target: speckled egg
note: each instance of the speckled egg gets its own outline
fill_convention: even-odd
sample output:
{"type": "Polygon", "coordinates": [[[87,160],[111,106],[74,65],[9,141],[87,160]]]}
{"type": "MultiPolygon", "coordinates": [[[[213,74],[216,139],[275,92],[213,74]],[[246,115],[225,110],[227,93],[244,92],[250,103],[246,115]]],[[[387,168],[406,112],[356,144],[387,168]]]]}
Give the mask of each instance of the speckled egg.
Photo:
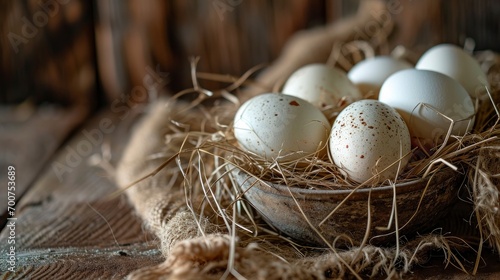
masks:
{"type": "Polygon", "coordinates": [[[373,98],[377,98],[381,87],[385,80],[391,75],[401,70],[413,68],[413,65],[403,60],[390,56],[376,56],[378,57],[369,58],[359,62],[350,69],[348,73],[348,77],[359,89],[364,96],[373,96],[373,98]]]}
{"type": "Polygon", "coordinates": [[[327,141],[330,131],[330,124],[321,111],[310,103],[298,97],[275,93],[266,93],[252,98],[243,104],[236,113],[234,119],[234,135],[239,144],[248,151],[262,157],[266,160],[282,162],[295,160],[316,153],[327,145],[327,141]]]}
{"type": "Polygon", "coordinates": [[[353,180],[360,183],[367,181],[375,175],[373,183],[389,179],[394,180],[399,170],[403,170],[409,159],[408,155],[411,149],[410,136],[408,128],[402,118],[394,108],[376,100],[362,100],[353,103],[346,107],[338,116],[333,125],[329,142],[329,152],[334,163],[353,180]]]}
{"type": "Polygon", "coordinates": [[[282,89],[282,93],[298,97],[308,101],[320,109],[336,107],[343,98],[347,104],[362,98],[361,94],[357,88],[348,78],[346,74],[343,70],[323,64],[309,64],[295,71],[287,80],[282,89]]]}

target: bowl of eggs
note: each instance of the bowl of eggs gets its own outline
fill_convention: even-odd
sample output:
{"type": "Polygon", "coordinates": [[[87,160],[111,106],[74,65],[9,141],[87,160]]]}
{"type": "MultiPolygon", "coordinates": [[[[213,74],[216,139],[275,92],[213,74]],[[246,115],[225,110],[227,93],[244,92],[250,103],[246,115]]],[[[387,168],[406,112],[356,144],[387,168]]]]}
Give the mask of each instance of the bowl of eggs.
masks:
{"type": "Polygon", "coordinates": [[[339,246],[350,245],[360,245],[365,241],[371,244],[396,244],[398,237],[423,233],[431,229],[439,220],[448,215],[450,207],[456,202],[458,190],[463,178],[448,169],[438,173],[431,179],[418,179],[406,182],[369,188],[330,190],[322,190],[292,187],[260,180],[237,168],[230,173],[250,204],[259,212],[263,219],[282,233],[304,244],[323,247],[334,244],[339,246]]]}
{"type": "Polygon", "coordinates": [[[475,101],[485,97],[486,77],[476,61],[467,53],[454,45],[438,45],[425,52],[416,65],[388,56],[379,56],[359,62],[348,72],[322,64],[307,65],[294,72],[285,83],[280,93],[267,93],[256,96],[242,104],[235,115],[233,126],[238,147],[264,165],[300,166],[303,159],[320,158],[329,161],[340,182],[348,182],[345,186],[332,189],[311,188],[305,181],[303,186],[289,186],[285,183],[261,178],[239,167],[234,167],[231,172],[233,180],[248,201],[268,223],[284,234],[305,243],[320,246],[329,244],[396,243],[399,236],[422,233],[432,228],[440,219],[445,216],[458,197],[458,190],[463,182],[463,173],[445,167],[439,168],[430,176],[406,176],[415,157],[415,151],[420,150],[429,155],[438,147],[470,132],[474,125],[475,101]]]}

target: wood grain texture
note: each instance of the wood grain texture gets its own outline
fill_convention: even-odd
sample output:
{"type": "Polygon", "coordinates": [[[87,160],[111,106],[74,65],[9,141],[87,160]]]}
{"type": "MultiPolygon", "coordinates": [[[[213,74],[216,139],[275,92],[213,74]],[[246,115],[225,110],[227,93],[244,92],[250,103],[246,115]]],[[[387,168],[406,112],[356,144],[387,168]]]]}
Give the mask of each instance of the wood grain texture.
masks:
{"type": "MultiPolygon", "coordinates": [[[[22,196],[56,150],[66,138],[83,120],[87,114],[85,110],[77,108],[73,110],[46,106],[42,106],[36,109],[26,105],[20,106],[6,106],[0,107],[0,182],[3,186],[7,186],[7,167],[11,165],[17,169],[16,184],[16,195],[18,199],[22,196]]],[[[2,216],[2,226],[6,216],[7,204],[7,197],[5,192],[0,194],[0,212],[2,216]]]]}
{"type": "Polygon", "coordinates": [[[20,262],[24,265],[15,272],[7,272],[2,275],[4,279],[123,279],[131,271],[155,264],[162,258],[154,243],[140,243],[125,246],[105,247],[100,246],[94,247],[87,247],[83,249],[70,247],[39,250],[32,249],[27,252],[20,254],[20,262]]]}
{"type": "Polygon", "coordinates": [[[130,127],[134,121],[132,110],[126,116],[108,111],[94,117],[82,130],[77,132],[69,143],[59,151],[30,190],[18,204],[16,228],[16,251],[18,262],[15,273],[7,272],[7,264],[5,258],[7,251],[7,229],[0,234],[0,270],[5,279],[119,279],[136,269],[159,263],[162,259],[154,237],[144,229],[142,221],[136,217],[133,210],[124,196],[109,197],[116,189],[113,180],[113,165],[119,158],[120,153],[127,141],[130,127]],[[91,145],[92,150],[81,157],[79,164],[71,165],[71,170],[61,174],[55,171],[54,163],[69,164],[68,155],[74,155],[74,151],[78,151],[84,142],[92,143],[91,137],[92,132],[98,141],[91,145]],[[102,130],[102,122],[108,123],[114,129],[102,130]],[[97,137],[97,131],[101,131],[102,137],[97,137]]]}

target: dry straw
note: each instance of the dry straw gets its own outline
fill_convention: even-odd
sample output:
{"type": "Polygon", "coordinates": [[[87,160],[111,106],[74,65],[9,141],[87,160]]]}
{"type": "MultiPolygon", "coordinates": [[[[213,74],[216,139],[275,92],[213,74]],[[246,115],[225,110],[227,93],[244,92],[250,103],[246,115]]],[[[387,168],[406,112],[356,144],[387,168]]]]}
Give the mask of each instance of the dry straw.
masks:
{"type": "MultiPolygon", "coordinates": [[[[462,137],[447,136],[445,143],[432,150],[417,149],[413,151],[414,157],[408,168],[401,171],[397,181],[383,182],[391,186],[421,178],[431,178],[446,168],[466,177],[466,183],[461,187],[462,201],[457,202],[453,209],[451,223],[442,223],[439,228],[421,234],[402,238],[397,231],[405,225],[398,224],[398,211],[395,207],[389,228],[394,228],[397,238],[392,244],[378,245],[369,243],[368,233],[360,240],[350,240],[341,236],[336,240],[327,240],[305,214],[301,216],[324,242],[322,246],[310,246],[282,235],[273,225],[265,223],[259,213],[245,201],[245,194],[230,173],[237,168],[264,185],[270,182],[294,188],[307,188],[315,190],[353,190],[375,187],[369,184],[356,184],[344,177],[338,168],[326,157],[311,156],[288,163],[269,162],[240,148],[234,139],[231,121],[241,101],[235,97],[246,91],[265,91],[271,89],[251,79],[258,66],[241,77],[196,72],[196,60],[192,60],[193,88],[181,92],[167,100],[158,100],[138,125],[117,169],[117,181],[147,225],[158,237],[165,260],[161,265],[136,271],[128,277],[144,279],[218,279],[223,278],[250,279],[312,279],[377,277],[398,278],[411,271],[414,266],[428,263],[430,252],[441,251],[445,265],[453,265],[467,273],[476,274],[481,264],[481,253],[485,250],[500,251],[500,215],[499,211],[500,163],[500,115],[496,105],[500,99],[499,86],[493,78],[500,74],[499,57],[489,52],[478,54],[478,59],[488,72],[492,87],[488,90],[490,99],[478,104],[474,131],[462,137]],[[228,82],[227,88],[215,91],[201,88],[198,82],[200,78],[228,82]],[[475,257],[471,259],[464,258],[463,252],[475,252],[475,257]]],[[[386,46],[371,47],[372,43],[354,41],[334,47],[327,63],[347,69],[357,61],[373,54],[386,46]]],[[[405,56],[405,50],[398,48],[395,53],[405,56]]],[[[368,230],[372,221],[368,218],[365,226],[368,230]]],[[[346,104],[340,104],[331,117],[346,104]]],[[[394,191],[394,206],[398,199],[394,191]]],[[[433,188],[432,181],[425,188],[433,188]]],[[[299,205],[296,198],[290,193],[294,201],[299,205]]]]}

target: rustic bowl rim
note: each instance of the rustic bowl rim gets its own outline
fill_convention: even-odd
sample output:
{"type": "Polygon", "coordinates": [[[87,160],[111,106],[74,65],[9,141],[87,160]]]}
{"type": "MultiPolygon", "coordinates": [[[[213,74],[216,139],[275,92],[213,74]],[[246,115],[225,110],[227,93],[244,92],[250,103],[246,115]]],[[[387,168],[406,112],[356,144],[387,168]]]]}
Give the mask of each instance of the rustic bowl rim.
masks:
{"type": "MultiPolygon", "coordinates": [[[[347,189],[323,190],[303,188],[291,186],[291,187],[281,184],[274,183],[257,178],[254,176],[249,174],[237,167],[233,170],[237,172],[236,176],[246,176],[244,181],[253,180],[257,181],[256,183],[250,182],[255,186],[251,186],[251,188],[256,187],[255,185],[267,185],[269,188],[258,187],[261,191],[268,192],[278,195],[290,197],[290,193],[298,195],[319,196],[337,196],[341,197],[352,196],[363,196],[367,195],[371,192],[372,195],[388,194],[393,194],[394,189],[398,195],[412,192],[423,189],[434,176],[430,175],[424,178],[422,177],[416,179],[398,183],[395,183],[394,186],[390,185],[374,186],[355,187],[347,189]]],[[[441,178],[437,178],[437,182],[444,182],[451,177],[445,175],[455,173],[453,170],[444,168],[436,171],[435,175],[439,175],[441,178]]]]}

